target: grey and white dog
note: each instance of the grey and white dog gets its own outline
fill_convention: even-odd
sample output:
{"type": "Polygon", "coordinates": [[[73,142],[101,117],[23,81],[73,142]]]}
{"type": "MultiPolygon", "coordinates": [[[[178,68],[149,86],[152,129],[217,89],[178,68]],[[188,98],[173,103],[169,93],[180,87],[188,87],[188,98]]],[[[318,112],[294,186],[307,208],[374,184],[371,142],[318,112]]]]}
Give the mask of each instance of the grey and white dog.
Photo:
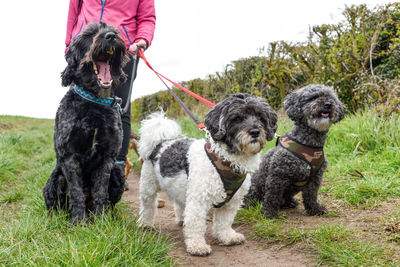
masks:
{"type": "Polygon", "coordinates": [[[331,87],[316,84],[312,84],[295,91],[288,95],[283,103],[287,114],[294,124],[291,130],[277,141],[277,146],[269,150],[263,157],[259,168],[252,178],[252,183],[248,194],[245,198],[246,206],[252,205],[256,200],[263,203],[262,212],[267,217],[275,217],[280,208],[295,208],[298,204],[294,197],[298,192],[302,192],[304,206],[308,215],[320,215],[325,213],[326,209],[317,202],[317,194],[323,178],[323,174],[328,164],[323,153],[323,148],[331,125],[343,119],[344,115],[344,109],[342,104],[331,87]]]}
{"type": "Polygon", "coordinates": [[[213,234],[223,246],[244,243],[245,237],[231,228],[236,213],[250,185],[250,177],[245,179],[247,173],[255,171],[259,164],[259,153],[265,145],[266,140],[272,140],[276,129],[277,116],[271,107],[262,99],[253,97],[247,94],[236,94],[220,102],[206,115],[205,124],[209,132],[208,142],[202,139],[197,140],[185,137],[180,135],[180,128],[177,123],[167,118],[161,113],[154,113],[142,122],[141,137],[139,144],[139,153],[144,161],[141,172],[140,185],[140,224],[146,226],[152,226],[154,222],[157,195],[159,191],[164,190],[174,203],[176,222],[184,225],[184,235],[187,252],[192,255],[204,256],[211,252],[211,247],[205,242],[206,220],[208,211],[214,207],[213,234]],[[231,184],[226,185],[219,173],[228,172],[225,167],[229,165],[234,172],[240,174],[242,180],[236,184],[236,193],[231,194],[231,184]],[[222,162],[230,162],[221,169],[215,169],[222,162]],[[207,151],[209,145],[212,157],[207,151]],[[215,155],[218,161],[211,161],[215,155]],[[233,196],[227,200],[228,195],[233,196]]]}

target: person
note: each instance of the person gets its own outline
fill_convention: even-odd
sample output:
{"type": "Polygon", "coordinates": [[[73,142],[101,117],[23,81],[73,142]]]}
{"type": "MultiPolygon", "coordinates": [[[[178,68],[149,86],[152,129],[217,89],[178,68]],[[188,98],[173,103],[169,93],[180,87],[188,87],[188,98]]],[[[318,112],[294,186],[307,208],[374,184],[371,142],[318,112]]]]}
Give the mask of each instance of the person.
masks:
{"type": "MultiPolygon", "coordinates": [[[[155,13],[154,0],[70,0],[67,22],[67,27],[65,43],[67,52],[69,45],[75,37],[79,35],[88,23],[95,22],[104,22],[119,29],[121,36],[124,40],[127,48],[131,51],[135,51],[139,47],[148,48],[151,44],[154,34],[156,18],[155,13]]],[[[115,94],[122,99],[122,106],[129,105],[128,111],[121,115],[123,132],[123,138],[122,147],[117,158],[117,163],[122,165],[125,169],[125,163],[128,152],[130,138],[131,124],[131,116],[130,99],[127,100],[132,79],[133,59],[124,67],[124,71],[128,76],[127,81],[116,89],[115,94]]]]}

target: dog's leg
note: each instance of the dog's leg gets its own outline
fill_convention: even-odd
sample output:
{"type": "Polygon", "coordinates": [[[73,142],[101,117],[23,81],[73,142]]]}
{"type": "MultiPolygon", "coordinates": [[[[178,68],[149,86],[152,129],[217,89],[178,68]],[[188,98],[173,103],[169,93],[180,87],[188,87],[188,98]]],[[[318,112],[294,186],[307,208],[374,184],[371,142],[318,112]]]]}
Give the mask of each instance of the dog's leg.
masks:
{"type": "Polygon", "coordinates": [[[75,156],[71,156],[64,159],[61,167],[67,181],[69,192],[68,191],[71,210],[71,221],[73,224],[77,224],[86,218],[87,216],[85,209],[85,197],[83,189],[82,171],[80,167],[79,161],[75,156]]]}
{"type": "Polygon", "coordinates": [[[257,201],[262,202],[263,200],[264,193],[265,187],[265,178],[262,174],[265,172],[259,171],[255,173],[254,173],[251,178],[251,185],[247,195],[244,198],[244,202],[243,206],[244,208],[248,208],[255,205],[257,201]]]}
{"type": "Polygon", "coordinates": [[[273,176],[271,175],[266,178],[265,191],[264,199],[263,203],[262,212],[266,218],[271,218],[276,217],[279,209],[283,202],[283,194],[286,189],[291,183],[289,179],[284,179],[279,176],[273,176]]]}
{"type": "Polygon", "coordinates": [[[157,197],[159,188],[155,172],[154,171],[153,165],[150,160],[146,160],[143,164],[141,172],[140,183],[140,211],[139,224],[146,227],[153,227],[154,219],[157,208],[157,197]]]}
{"type": "Polygon", "coordinates": [[[121,198],[124,191],[124,186],[125,180],[123,166],[120,165],[122,164],[118,164],[114,163],[112,170],[111,168],[111,172],[110,179],[108,189],[109,198],[112,209],[115,205],[121,198]]]}
{"type": "Polygon", "coordinates": [[[183,219],[184,221],[183,217],[184,207],[181,205],[175,202],[174,201],[174,205],[175,219],[176,223],[181,226],[183,225],[183,219]]]}
{"type": "Polygon", "coordinates": [[[318,192],[320,185],[322,181],[322,174],[320,174],[311,181],[306,185],[304,187],[302,193],[304,205],[306,211],[308,215],[312,216],[325,214],[327,211],[325,207],[321,205],[317,202],[318,192]]]}
{"type": "Polygon", "coordinates": [[[295,194],[296,194],[301,190],[291,187],[290,187],[284,192],[283,197],[283,203],[280,208],[285,209],[289,209],[296,208],[298,205],[298,201],[297,201],[293,198],[295,194]]]}
{"type": "Polygon", "coordinates": [[[67,209],[67,187],[65,179],[63,176],[60,165],[57,162],[57,164],[45,186],[42,190],[46,206],[49,211],[57,211],[58,208],[63,209],[67,209]]]}
{"type": "Polygon", "coordinates": [[[91,189],[93,200],[93,210],[94,214],[99,215],[103,214],[103,212],[109,209],[110,205],[108,192],[111,172],[114,163],[111,159],[107,161],[97,167],[92,174],[91,178],[93,186],[91,189]]]}
{"type": "Polygon", "coordinates": [[[209,208],[207,204],[202,198],[201,200],[201,194],[197,194],[198,197],[194,196],[187,198],[186,203],[184,214],[184,235],[186,247],[187,252],[191,255],[198,256],[205,256],[211,253],[211,247],[205,242],[206,222],[207,212],[209,208]]]}
{"type": "Polygon", "coordinates": [[[243,234],[239,233],[232,229],[232,225],[235,216],[240,205],[240,199],[235,197],[223,206],[219,208],[214,208],[213,227],[213,236],[217,238],[221,245],[234,245],[243,243],[246,240],[243,234]]]}

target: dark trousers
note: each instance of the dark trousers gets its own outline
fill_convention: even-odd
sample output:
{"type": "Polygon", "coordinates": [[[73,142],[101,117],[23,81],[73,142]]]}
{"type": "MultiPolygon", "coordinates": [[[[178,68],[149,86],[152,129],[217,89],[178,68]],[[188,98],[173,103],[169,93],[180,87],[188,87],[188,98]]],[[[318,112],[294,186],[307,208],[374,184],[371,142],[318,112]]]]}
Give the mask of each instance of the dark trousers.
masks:
{"type": "Polygon", "coordinates": [[[119,154],[117,157],[117,161],[123,161],[125,162],[128,151],[130,138],[131,124],[131,102],[128,98],[130,85],[132,81],[132,77],[133,63],[132,57],[129,53],[131,59],[123,69],[128,76],[126,82],[120,85],[116,88],[115,95],[122,99],[122,104],[121,106],[123,109],[128,102],[129,107],[126,113],[121,115],[123,133],[123,137],[122,146],[119,154]]]}

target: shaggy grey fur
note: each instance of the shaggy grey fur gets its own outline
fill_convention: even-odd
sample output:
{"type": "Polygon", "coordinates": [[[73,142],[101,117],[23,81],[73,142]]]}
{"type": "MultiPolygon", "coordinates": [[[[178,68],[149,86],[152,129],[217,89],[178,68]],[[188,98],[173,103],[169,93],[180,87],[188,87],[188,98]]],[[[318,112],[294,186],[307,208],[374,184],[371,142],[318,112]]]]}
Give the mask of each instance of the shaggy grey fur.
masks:
{"type": "MultiPolygon", "coordinates": [[[[323,175],[328,163],[326,160],[315,176],[311,177],[310,174],[311,169],[310,165],[296,156],[291,152],[280,146],[276,146],[268,151],[263,157],[258,171],[252,177],[252,184],[248,194],[245,198],[245,206],[253,205],[255,201],[259,201],[263,203],[262,212],[267,217],[275,217],[280,208],[294,208],[299,204],[293,198],[294,195],[301,191],[303,196],[304,207],[308,215],[320,215],[326,212],[326,209],[317,202],[317,194],[322,181],[323,175]],[[303,181],[307,179],[307,184],[301,187],[294,185],[295,182],[303,181]]],[[[343,119],[344,115],[344,110],[343,105],[336,96],[332,88],[317,84],[313,84],[302,88],[293,92],[287,96],[284,102],[284,106],[287,114],[294,124],[292,129],[289,131],[289,135],[299,142],[305,145],[315,147],[323,147],[328,133],[329,127],[343,119]],[[328,118],[321,115],[326,113],[330,113],[328,118]]]]}
{"type": "Polygon", "coordinates": [[[122,70],[123,65],[129,60],[126,54],[126,48],[116,29],[103,23],[99,24],[94,23],[88,25],[81,35],[73,40],[65,57],[68,65],[62,74],[62,84],[66,86],[71,85],[70,89],[61,101],[56,116],[54,134],[54,145],[56,153],[57,165],[43,189],[43,194],[47,208],[52,211],[60,208],[70,210],[72,223],[78,223],[87,217],[89,213],[99,214],[111,207],[120,199],[123,192],[124,178],[124,170],[114,162],[120,149],[122,140],[121,117],[119,111],[115,107],[102,105],[88,101],[74,92],[74,85],[78,86],[94,96],[103,98],[112,97],[115,88],[126,79],[125,75],[122,70]],[[108,71],[113,81],[104,85],[95,68],[96,64],[99,71],[108,71]],[[109,67],[103,68],[106,63],[109,67]]]}
{"type": "Polygon", "coordinates": [[[211,110],[206,116],[205,121],[205,125],[212,136],[213,140],[222,142],[226,144],[229,153],[247,153],[246,149],[257,149],[256,147],[252,148],[245,144],[247,139],[251,139],[251,143],[261,149],[265,146],[265,140],[272,140],[277,128],[277,116],[275,112],[265,101],[260,98],[255,98],[248,94],[236,94],[225,99],[211,110]]]}

